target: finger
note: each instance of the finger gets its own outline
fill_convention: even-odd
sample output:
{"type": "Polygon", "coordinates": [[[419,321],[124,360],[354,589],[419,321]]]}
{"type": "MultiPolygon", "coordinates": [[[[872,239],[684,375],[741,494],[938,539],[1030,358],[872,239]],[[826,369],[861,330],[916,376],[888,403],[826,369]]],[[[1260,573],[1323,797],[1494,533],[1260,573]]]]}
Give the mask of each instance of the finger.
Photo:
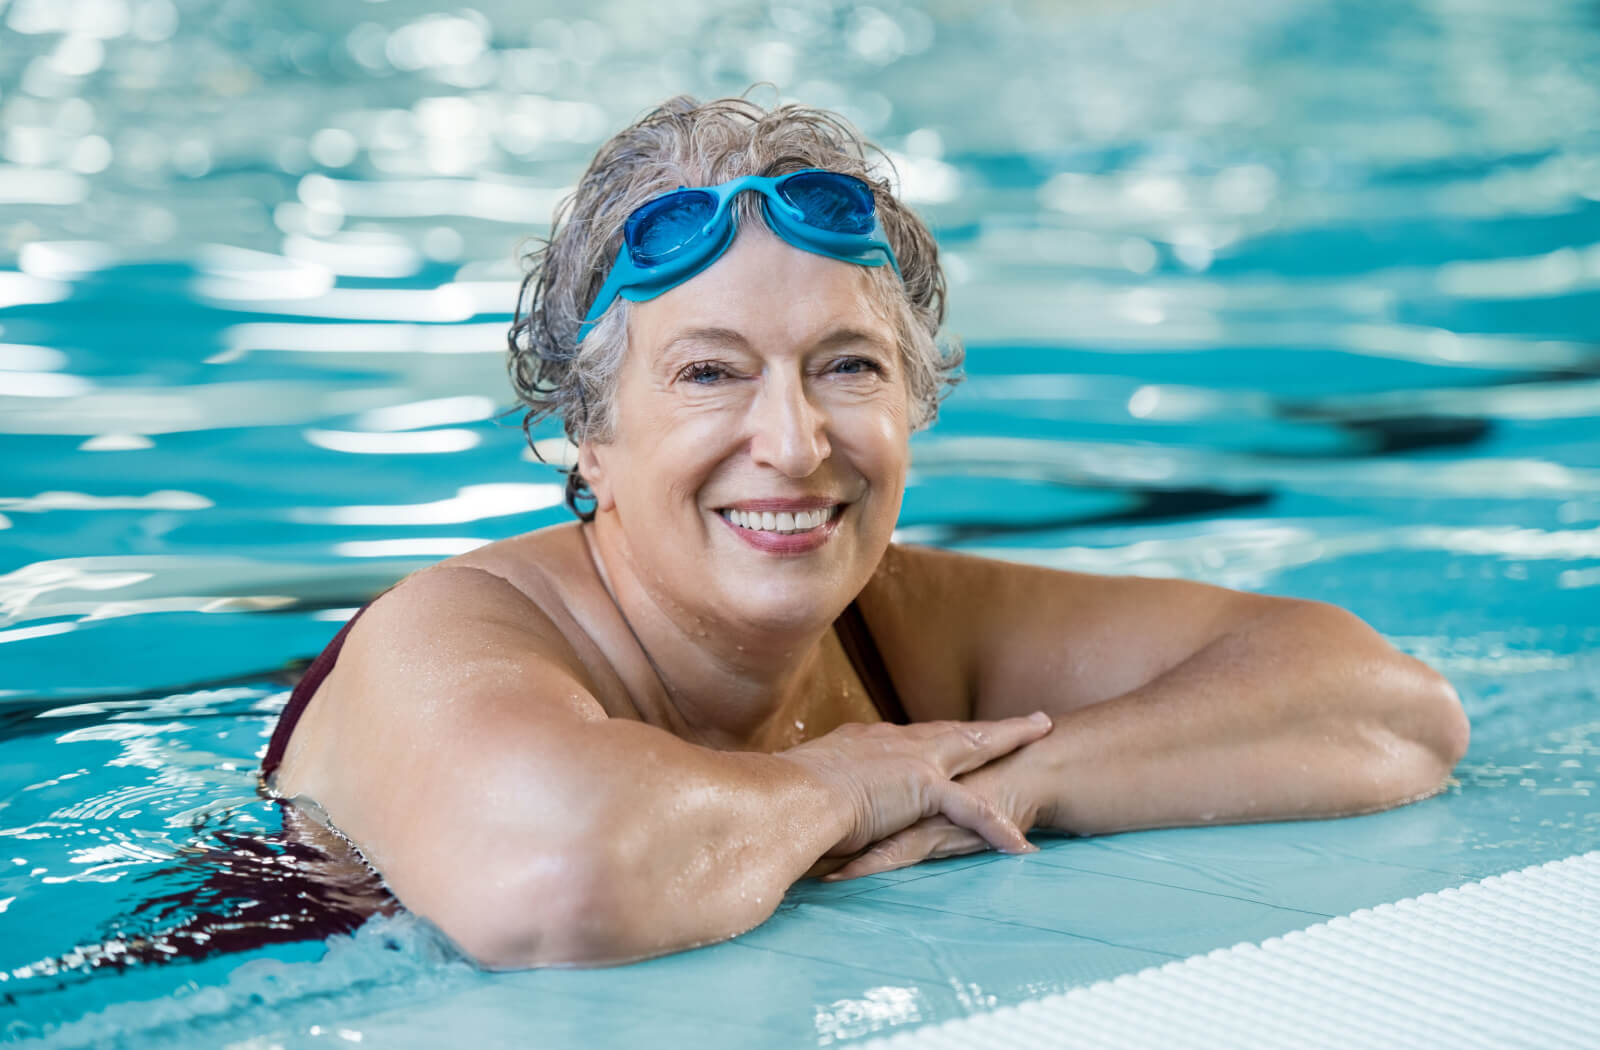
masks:
{"type": "Polygon", "coordinates": [[[934,848],[943,834],[952,829],[977,840],[979,849],[987,848],[987,843],[964,829],[957,828],[943,817],[935,817],[903,830],[878,843],[826,877],[823,881],[841,881],[884,872],[916,864],[934,848]]]}
{"type": "Polygon", "coordinates": [[[896,855],[891,854],[890,840],[886,840],[855,858],[835,871],[822,877],[821,882],[837,882],[846,881],[915,864],[915,860],[899,860],[896,855]]]}
{"type": "Polygon", "coordinates": [[[852,878],[879,873],[913,865],[924,859],[934,850],[945,835],[952,831],[976,839],[981,850],[988,845],[972,833],[951,823],[944,816],[926,819],[887,838],[846,865],[839,874],[840,878],[852,878]]]}
{"type": "Polygon", "coordinates": [[[1053,723],[1043,711],[1032,715],[1001,720],[952,723],[949,731],[940,735],[936,747],[937,759],[948,775],[952,777],[980,767],[1042,737],[1051,731],[1053,723]]]}
{"type": "Polygon", "coordinates": [[[848,862],[848,858],[823,856],[816,861],[801,878],[825,878],[844,867],[848,862]]]}
{"type": "Polygon", "coordinates": [[[1027,853],[1036,851],[1016,824],[990,801],[957,783],[944,782],[935,786],[934,797],[938,812],[960,827],[974,832],[995,849],[1009,853],[1027,853]]]}
{"type": "Polygon", "coordinates": [[[895,834],[827,876],[823,881],[842,881],[906,867],[928,860],[967,854],[988,849],[988,843],[975,833],[953,824],[941,816],[926,819],[895,834]]]}

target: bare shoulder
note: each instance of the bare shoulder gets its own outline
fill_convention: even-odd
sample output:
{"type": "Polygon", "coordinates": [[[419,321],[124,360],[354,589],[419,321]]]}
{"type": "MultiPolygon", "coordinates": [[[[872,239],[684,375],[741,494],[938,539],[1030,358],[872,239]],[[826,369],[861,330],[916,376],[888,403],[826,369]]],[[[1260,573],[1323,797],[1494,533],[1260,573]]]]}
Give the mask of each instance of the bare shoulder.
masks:
{"type": "Polygon", "coordinates": [[[542,528],[498,541],[440,563],[432,569],[475,569],[496,577],[520,591],[530,600],[553,615],[558,615],[574,593],[593,587],[596,581],[591,559],[579,523],[574,521],[542,528]]]}
{"type": "Polygon", "coordinates": [[[538,825],[528,814],[580,807],[582,778],[572,768],[592,754],[591,731],[610,722],[575,651],[549,609],[519,586],[478,566],[449,563],[414,574],[372,604],[352,628],[337,662],[293,734],[278,781],[280,793],[314,800],[343,834],[357,845],[402,901],[458,933],[489,930],[504,917],[460,887],[511,885],[522,875],[506,865],[527,856],[538,825]]]}
{"type": "Polygon", "coordinates": [[[332,670],[306,709],[291,738],[276,785],[286,794],[308,794],[337,816],[372,801],[374,785],[389,779],[409,781],[448,779],[460,751],[512,736],[531,724],[550,719],[585,721],[604,717],[585,663],[568,636],[558,590],[517,584],[481,566],[455,560],[414,573],[371,604],[352,627],[332,670]]]}
{"type": "Polygon", "coordinates": [[[925,715],[907,705],[914,718],[993,717],[1032,710],[1030,696],[1053,696],[1052,709],[1059,711],[1109,698],[1146,681],[1189,656],[1224,624],[1266,609],[1271,603],[1283,601],[1191,581],[1082,573],[928,548],[892,545],[859,601],[900,690],[921,689],[938,698],[935,712],[925,715]]]}
{"type": "Polygon", "coordinates": [[[973,707],[971,683],[980,643],[973,633],[970,598],[991,571],[991,563],[941,550],[891,545],[857,601],[911,720],[971,719],[973,707]]]}
{"type": "Polygon", "coordinates": [[[396,676],[421,673],[438,686],[469,680],[481,686],[497,670],[520,671],[533,659],[564,667],[581,676],[582,666],[560,621],[564,610],[556,588],[538,589],[516,583],[500,573],[469,563],[449,562],[413,574],[371,605],[351,633],[337,668],[348,668],[354,676],[394,688],[396,676]]]}

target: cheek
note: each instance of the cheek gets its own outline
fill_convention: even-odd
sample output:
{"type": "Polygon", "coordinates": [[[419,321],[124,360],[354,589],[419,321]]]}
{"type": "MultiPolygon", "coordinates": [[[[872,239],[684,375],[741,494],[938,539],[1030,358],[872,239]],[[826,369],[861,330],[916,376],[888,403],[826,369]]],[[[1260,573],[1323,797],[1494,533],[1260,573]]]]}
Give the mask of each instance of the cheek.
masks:
{"type": "Polygon", "coordinates": [[[882,473],[879,484],[884,487],[884,501],[892,522],[898,519],[911,459],[909,444],[910,431],[909,422],[902,398],[900,411],[882,418],[874,436],[877,464],[882,473]]]}
{"type": "Polygon", "coordinates": [[[869,484],[872,496],[873,516],[881,513],[896,517],[908,473],[910,458],[907,429],[902,415],[884,412],[881,408],[876,411],[859,411],[839,418],[832,437],[834,455],[869,484]]]}
{"type": "Polygon", "coordinates": [[[910,430],[907,400],[902,387],[898,390],[883,391],[880,395],[855,405],[843,406],[835,415],[836,427],[850,447],[870,462],[903,475],[909,456],[909,442],[910,430]]]}
{"type": "Polygon", "coordinates": [[[636,504],[636,517],[657,517],[676,513],[676,509],[694,502],[717,468],[730,457],[729,440],[737,429],[704,413],[666,412],[658,405],[641,405],[618,428],[612,456],[616,477],[615,494],[620,504],[636,504]]]}

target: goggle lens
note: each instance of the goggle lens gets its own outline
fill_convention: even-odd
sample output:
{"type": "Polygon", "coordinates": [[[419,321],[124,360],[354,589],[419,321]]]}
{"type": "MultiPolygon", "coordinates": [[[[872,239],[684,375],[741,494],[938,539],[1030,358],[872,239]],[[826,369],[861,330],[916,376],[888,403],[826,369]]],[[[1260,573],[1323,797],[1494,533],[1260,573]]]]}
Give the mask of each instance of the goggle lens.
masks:
{"type": "Polygon", "coordinates": [[[766,224],[782,238],[800,249],[863,266],[891,265],[899,276],[898,262],[879,229],[871,187],[861,179],[838,172],[808,169],[777,177],[741,176],[712,187],[681,188],[638,206],[623,223],[623,246],[576,334],[580,343],[619,295],[635,302],[649,299],[693,277],[720,256],[733,241],[735,220],[728,209],[739,193],[749,191],[763,194],[766,224]]]}
{"type": "Polygon", "coordinates": [[[798,173],[779,183],[778,192],[799,210],[807,224],[830,232],[862,235],[870,233],[874,226],[874,200],[871,190],[863,181],[840,173],[819,171],[798,173]]]}
{"type": "Polygon", "coordinates": [[[701,190],[680,190],[648,203],[635,211],[626,222],[625,238],[635,262],[642,266],[659,265],[696,238],[716,210],[717,198],[701,190]]]}

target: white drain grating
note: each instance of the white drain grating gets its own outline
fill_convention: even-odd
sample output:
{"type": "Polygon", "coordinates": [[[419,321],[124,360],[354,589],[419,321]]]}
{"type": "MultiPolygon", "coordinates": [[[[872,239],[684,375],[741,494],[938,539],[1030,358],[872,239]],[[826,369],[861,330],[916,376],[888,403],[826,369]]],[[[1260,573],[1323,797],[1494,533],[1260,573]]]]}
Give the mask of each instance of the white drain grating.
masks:
{"type": "Polygon", "coordinates": [[[1362,911],[1255,945],[1243,944],[983,1015],[926,1027],[864,1044],[876,1050],[961,1050],[1014,1046],[1120,1050],[1133,1048],[1352,1047],[1386,1046],[1412,1048],[1600,1047],[1600,855],[1597,851],[1362,911]]]}

